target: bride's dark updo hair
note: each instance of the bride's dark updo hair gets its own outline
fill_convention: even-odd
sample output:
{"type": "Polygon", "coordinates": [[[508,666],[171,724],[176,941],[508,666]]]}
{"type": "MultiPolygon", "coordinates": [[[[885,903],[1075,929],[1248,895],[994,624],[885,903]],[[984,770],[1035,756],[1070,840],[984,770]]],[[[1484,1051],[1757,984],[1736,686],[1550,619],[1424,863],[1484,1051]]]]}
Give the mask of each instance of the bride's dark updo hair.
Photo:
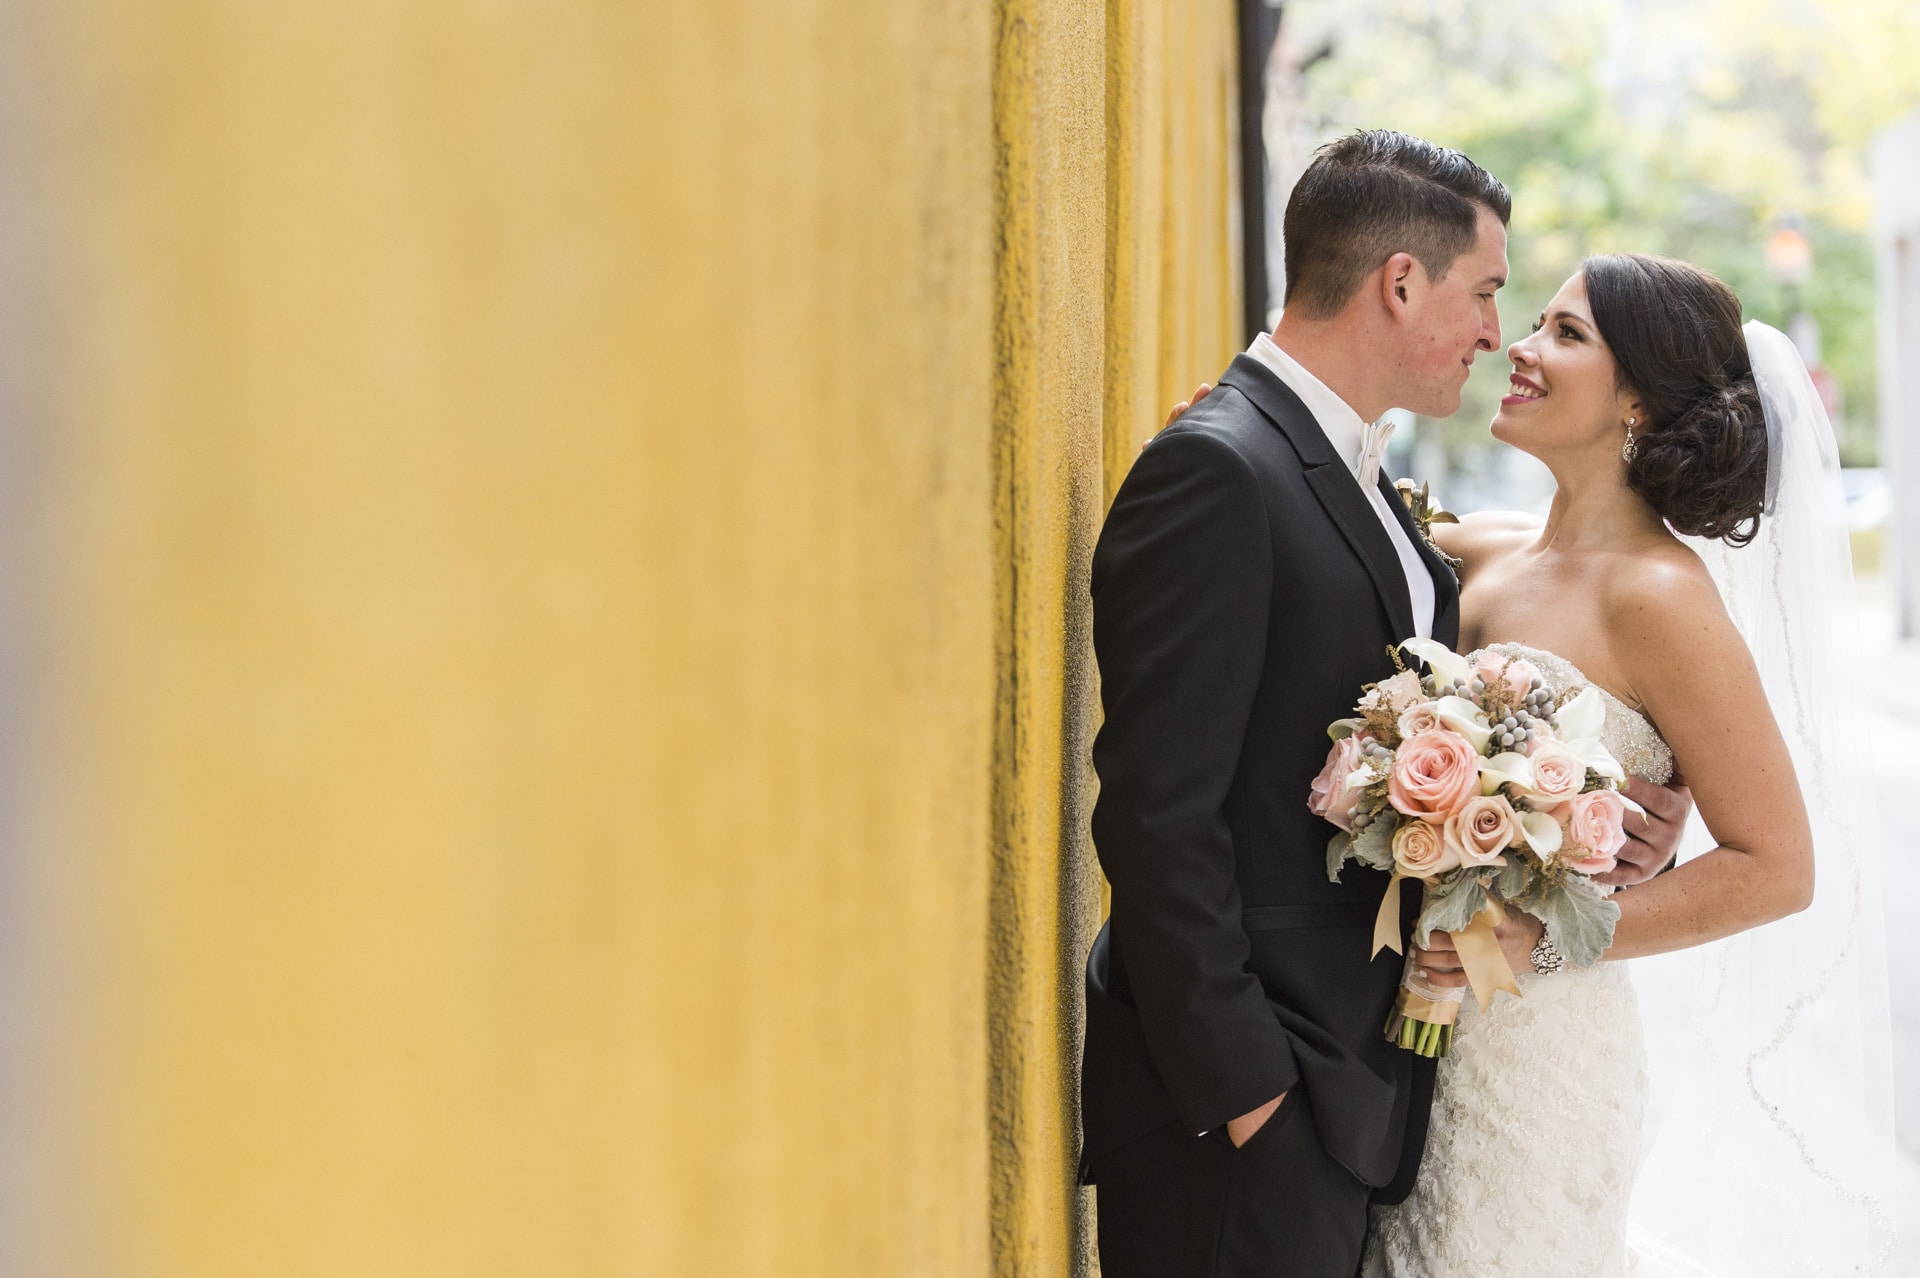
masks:
{"type": "Polygon", "coordinates": [[[1677,532],[1744,545],[1754,537],[1766,494],[1767,431],[1742,329],[1742,307],[1734,292],[1712,274],[1683,262],[1650,255],[1596,255],[1582,264],[1586,292],[1595,323],[1618,363],[1621,385],[1637,394],[1647,414],[1633,429],[1638,452],[1628,467],[1628,482],[1677,532]]]}

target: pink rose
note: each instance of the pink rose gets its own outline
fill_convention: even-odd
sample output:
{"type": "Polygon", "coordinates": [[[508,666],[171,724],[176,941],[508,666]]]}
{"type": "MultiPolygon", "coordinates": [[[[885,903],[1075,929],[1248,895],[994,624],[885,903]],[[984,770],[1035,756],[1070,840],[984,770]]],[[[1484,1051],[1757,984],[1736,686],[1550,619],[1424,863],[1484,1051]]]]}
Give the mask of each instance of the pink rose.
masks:
{"type": "Polygon", "coordinates": [[[1479,792],[1479,754],[1465,738],[1450,730],[1421,732],[1404,740],[1397,753],[1396,764],[1388,783],[1389,803],[1406,816],[1437,822],[1443,821],[1479,792]]]}
{"type": "Polygon", "coordinates": [[[1398,721],[1398,729],[1404,739],[1420,733],[1447,730],[1438,714],[1436,701],[1422,701],[1408,706],[1401,712],[1398,721]]]}
{"type": "Polygon", "coordinates": [[[1322,771],[1311,783],[1308,805],[1313,813],[1331,822],[1343,830],[1351,830],[1350,810],[1359,799],[1361,793],[1346,784],[1351,773],[1361,766],[1363,757],[1361,736],[1352,735],[1335,742],[1322,771]]]}
{"type": "Polygon", "coordinates": [[[1559,860],[1573,870],[1590,875],[1602,874],[1614,868],[1618,853],[1627,840],[1624,828],[1625,801],[1612,790],[1598,790],[1576,796],[1551,812],[1566,828],[1566,843],[1558,854],[1559,860]]]}
{"type": "Polygon", "coordinates": [[[1502,853],[1519,839],[1520,829],[1517,814],[1503,795],[1473,797],[1445,822],[1444,831],[1448,843],[1457,849],[1461,864],[1473,867],[1504,864],[1502,853]]]}
{"type": "Polygon", "coordinates": [[[1363,696],[1357,707],[1363,711],[1381,707],[1395,714],[1405,707],[1424,698],[1425,694],[1418,675],[1412,671],[1402,671],[1378,683],[1363,696]]]}
{"type": "Polygon", "coordinates": [[[1491,652],[1481,652],[1474,668],[1474,675],[1492,689],[1504,681],[1514,697],[1524,697],[1531,688],[1532,681],[1540,677],[1539,670],[1524,659],[1510,658],[1491,652]]]}
{"type": "Polygon", "coordinates": [[[1532,785],[1518,787],[1527,799],[1537,800],[1536,807],[1547,808],[1564,803],[1580,793],[1585,783],[1587,767],[1584,760],[1568,748],[1548,738],[1533,744],[1527,758],[1532,774],[1532,785]]]}
{"type": "Polygon", "coordinates": [[[1458,867],[1460,863],[1458,851],[1443,836],[1439,827],[1424,821],[1412,821],[1403,824],[1392,839],[1392,856],[1397,869],[1404,875],[1420,879],[1430,879],[1458,867]]]}

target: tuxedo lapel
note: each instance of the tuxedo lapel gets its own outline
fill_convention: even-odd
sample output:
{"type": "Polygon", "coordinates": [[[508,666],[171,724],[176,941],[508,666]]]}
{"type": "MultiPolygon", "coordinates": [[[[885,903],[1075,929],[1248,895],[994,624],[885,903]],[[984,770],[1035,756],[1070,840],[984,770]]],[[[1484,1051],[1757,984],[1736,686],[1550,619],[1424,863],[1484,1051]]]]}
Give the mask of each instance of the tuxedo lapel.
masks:
{"type": "Polygon", "coordinates": [[[1403,500],[1383,470],[1379,478],[1379,485],[1390,508],[1406,533],[1434,583],[1435,601],[1432,637],[1452,648],[1457,641],[1459,621],[1459,583],[1456,574],[1421,534],[1403,500]]]}
{"type": "MultiPolygon", "coordinates": [[[[1415,634],[1411,601],[1401,562],[1388,534],[1354,476],[1334,450],[1321,427],[1298,397],[1273,372],[1246,355],[1239,355],[1221,377],[1221,384],[1236,387],[1287,436],[1303,462],[1304,476],[1322,508],[1364,566],[1391,621],[1394,634],[1404,639],[1415,634]]],[[[1400,499],[1394,494],[1391,501],[1397,508],[1400,499]]]]}
{"type": "Polygon", "coordinates": [[[1393,633],[1402,638],[1414,636],[1415,630],[1410,596],[1399,557],[1377,515],[1343,462],[1337,461],[1307,468],[1304,475],[1319,502],[1363,563],[1393,623],[1393,633]]]}

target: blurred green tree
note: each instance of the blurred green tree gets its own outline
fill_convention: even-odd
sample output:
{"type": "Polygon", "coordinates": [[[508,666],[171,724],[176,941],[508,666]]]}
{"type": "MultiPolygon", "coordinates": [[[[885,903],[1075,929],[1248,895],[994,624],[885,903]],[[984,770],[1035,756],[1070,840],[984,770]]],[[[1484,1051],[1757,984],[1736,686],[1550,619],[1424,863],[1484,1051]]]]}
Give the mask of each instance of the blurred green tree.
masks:
{"type": "MultiPolygon", "coordinates": [[[[1911,0],[1852,0],[1846,5],[1814,5],[1801,0],[1692,0],[1593,5],[1572,0],[1538,0],[1525,6],[1457,0],[1290,0],[1285,12],[1290,48],[1329,48],[1303,73],[1298,143],[1312,145],[1355,127],[1394,126],[1464,150],[1504,179],[1516,195],[1509,250],[1513,274],[1500,306],[1508,341],[1526,331],[1541,306],[1588,253],[1635,250],[1680,257],[1712,270],[1740,293],[1749,316],[1785,327],[1793,297],[1765,263],[1766,238],[1784,217],[1798,218],[1813,249],[1813,271],[1797,300],[1820,326],[1823,363],[1843,393],[1837,429],[1848,464],[1873,464],[1877,451],[1874,388],[1874,284],[1866,146],[1873,132],[1920,103],[1920,5],[1911,0]]],[[[1445,427],[1450,454],[1479,440],[1505,386],[1507,364],[1496,357],[1478,365],[1460,414],[1445,427]]]]}

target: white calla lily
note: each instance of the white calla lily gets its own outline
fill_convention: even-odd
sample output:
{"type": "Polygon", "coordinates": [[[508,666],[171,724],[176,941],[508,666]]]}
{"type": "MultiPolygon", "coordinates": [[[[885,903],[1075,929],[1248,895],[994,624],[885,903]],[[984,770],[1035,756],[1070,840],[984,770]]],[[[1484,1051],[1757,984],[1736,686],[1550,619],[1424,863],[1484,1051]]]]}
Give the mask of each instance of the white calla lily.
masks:
{"type": "Polygon", "coordinates": [[[1404,641],[1399,648],[1427,665],[1441,684],[1463,683],[1471,679],[1471,668],[1466,659],[1435,640],[1415,637],[1404,641]]]}
{"type": "Polygon", "coordinates": [[[1566,743],[1567,747],[1579,756],[1590,770],[1601,776],[1617,782],[1624,782],[1626,777],[1623,767],[1598,738],[1589,738],[1566,743]]]}
{"type": "Polygon", "coordinates": [[[1328,732],[1330,739],[1338,741],[1354,735],[1365,727],[1365,720],[1361,718],[1346,718],[1334,721],[1329,725],[1328,732]]]}
{"type": "Polygon", "coordinates": [[[1500,785],[1510,783],[1525,789],[1533,786],[1533,773],[1531,764],[1526,756],[1516,752],[1505,752],[1488,759],[1482,759],[1478,765],[1481,776],[1482,794],[1489,795],[1496,793],[1500,785]]]}
{"type": "Polygon", "coordinates": [[[1604,727],[1605,708],[1599,692],[1593,686],[1588,686],[1554,713],[1555,734],[1563,741],[1570,742],[1600,738],[1604,727]]]}
{"type": "Polygon", "coordinates": [[[1484,711],[1469,699],[1448,695],[1434,703],[1434,713],[1445,725],[1467,738],[1477,752],[1484,751],[1491,737],[1491,725],[1484,711]]]}
{"type": "Polygon", "coordinates": [[[1530,848],[1544,860],[1559,851],[1564,841],[1564,833],[1558,820],[1545,813],[1526,811],[1519,811],[1517,816],[1530,848]]]}

